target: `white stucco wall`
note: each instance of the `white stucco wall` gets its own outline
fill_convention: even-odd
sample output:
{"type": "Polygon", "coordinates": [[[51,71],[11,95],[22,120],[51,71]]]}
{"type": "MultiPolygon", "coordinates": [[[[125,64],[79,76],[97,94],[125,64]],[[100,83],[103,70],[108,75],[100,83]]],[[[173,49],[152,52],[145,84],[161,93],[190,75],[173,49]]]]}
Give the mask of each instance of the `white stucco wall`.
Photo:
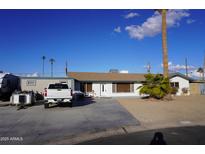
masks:
{"type": "MultiPolygon", "coordinates": [[[[112,87],[112,83],[106,82],[108,83],[105,82],[101,83],[94,83],[92,84],[92,88],[94,92],[94,96],[99,97],[115,97],[132,96],[140,96],[138,87],[143,85],[140,83],[134,83],[134,92],[125,93],[121,92],[123,93],[113,93],[112,87]],[[105,92],[102,92],[102,84],[104,84],[104,86],[105,92]]],[[[179,96],[183,94],[182,89],[184,88],[188,88],[189,91],[190,89],[189,81],[181,77],[177,76],[172,78],[171,77],[170,82],[179,82],[179,88],[177,94],[179,96]]],[[[190,95],[190,92],[188,92],[188,95],[190,95]]]]}
{"type": "Polygon", "coordinates": [[[188,95],[190,95],[190,88],[189,81],[183,78],[177,76],[172,78],[171,77],[170,82],[179,82],[179,88],[177,94],[178,96],[183,94],[182,89],[184,88],[188,88],[189,92],[188,91],[188,95]]]}
{"type": "MultiPolygon", "coordinates": [[[[121,92],[123,93],[113,93],[112,87],[112,83],[108,82],[97,82],[92,84],[92,88],[94,92],[94,96],[99,97],[115,97],[132,96],[140,96],[138,87],[143,85],[140,83],[134,83],[134,92],[125,93],[121,92]],[[102,85],[104,85],[104,92],[102,92],[102,85]]],[[[189,81],[181,77],[177,76],[172,78],[171,77],[170,82],[179,82],[179,88],[177,94],[178,96],[183,94],[182,89],[184,88],[188,88],[188,90],[190,90],[190,88],[189,81]]],[[[188,95],[191,93],[189,91],[188,95]]]]}
{"type": "Polygon", "coordinates": [[[135,83],[134,86],[134,92],[125,93],[121,92],[123,93],[113,93],[112,90],[113,92],[112,87],[112,83],[108,83],[109,82],[105,83],[95,83],[92,84],[92,88],[94,92],[94,96],[99,97],[115,97],[130,96],[140,96],[139,93],[139,89],[137,89],[138,87],[142,85],[143,84],[135,83]],[[102,92],[102,85],[104,84],[104,92],[102,92]]]}
{"type": "Polygon", "coordinates": [[[92,89],[94,92],[94,96],[95,96],[99,97],[100,95],[100,83],[93,83],[92,85],[92,89]]]}

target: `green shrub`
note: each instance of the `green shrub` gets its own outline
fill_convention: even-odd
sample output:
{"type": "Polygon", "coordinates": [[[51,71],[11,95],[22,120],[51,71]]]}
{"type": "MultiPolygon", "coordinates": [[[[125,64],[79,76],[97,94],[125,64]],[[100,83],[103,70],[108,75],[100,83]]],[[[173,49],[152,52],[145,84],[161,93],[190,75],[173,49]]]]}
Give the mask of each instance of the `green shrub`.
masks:
{"type": "Polygon", "coordinates": [[[158,99],[161,99],[171,92],[172,88],[170,87],[169,80],[168,78],[163,77],[163,75],[159,74],[155,75],[151,74],[147,74],[145,75],[145,79],[146,79],[144,84],[143,85],[140,90],[140,94],[145,94],[149,96],[150,97],[158,99]]]}

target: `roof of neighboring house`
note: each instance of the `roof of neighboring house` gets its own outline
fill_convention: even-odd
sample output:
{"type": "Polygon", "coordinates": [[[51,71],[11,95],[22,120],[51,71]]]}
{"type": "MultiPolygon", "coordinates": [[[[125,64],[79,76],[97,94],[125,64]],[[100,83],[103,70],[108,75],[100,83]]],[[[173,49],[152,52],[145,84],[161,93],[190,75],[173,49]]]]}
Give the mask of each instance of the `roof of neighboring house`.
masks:
{"type": "Polygon", "coordinates": [[[139,74],[123,73],[104,73],[88,72],[70,72],[69,71],[68,76],[80,81],[113,81],[126,82],[130,82],[145,81],[145,77],[143,76],[146,74],[139,74]]]}
{"type": "Polygon", "coordinates": [[[194,81],[194,79],[183,74],[178,72],[174,73],[170,73],[169,75],[169,78],[172,78],[178,76],[185,79],[190,81],[194,81]]]}
{"type": "Polygon", "coordinates": [[[74,79],[70,77],[22,77],[21,75],[20,79],[33,79],[37,80],[44,79],[56,80],[65,79],[74,79]]]}
{"type": "Polygon", "coordinates": [[[205,81],[201,80],[194,80],[190,82],[193,83],[204,83],[205,85],[205,81]]]}

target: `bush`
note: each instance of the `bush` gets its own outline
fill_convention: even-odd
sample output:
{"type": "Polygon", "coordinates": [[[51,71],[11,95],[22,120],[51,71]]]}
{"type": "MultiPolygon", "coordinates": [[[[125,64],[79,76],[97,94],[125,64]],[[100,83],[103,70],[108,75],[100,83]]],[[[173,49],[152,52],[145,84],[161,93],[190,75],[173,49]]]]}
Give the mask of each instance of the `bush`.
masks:
{"type": "Polygon", "coordinates": [[[157,99],[161,99],[163,98],[172,91],[172,88],[170,87],[169,80],[168,78],[163,77],[163,75],[159,74],[155,75],[151,74],[146,74],[145,77],[146,80],[144,84],[141,88],[140,90],[140,94],[144,94],[149,95],[149,97],[155,98],[157,99]]]}

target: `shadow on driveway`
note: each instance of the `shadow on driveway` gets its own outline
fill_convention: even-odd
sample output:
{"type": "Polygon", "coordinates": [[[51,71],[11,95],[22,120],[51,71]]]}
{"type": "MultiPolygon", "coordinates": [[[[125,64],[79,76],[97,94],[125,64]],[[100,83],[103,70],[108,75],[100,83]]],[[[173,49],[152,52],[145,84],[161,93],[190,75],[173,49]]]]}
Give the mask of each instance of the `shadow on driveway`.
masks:
{"type": "Polygon", "coordinates": [[[48,108],[63,107],[73,107],[71,108],[75,107],[73,108],[77,107],[90,105],[95,103],[97,102],[93,99],[95,98],[90,97],[86,97],[84,98],[72,100],[72,103],[61,103],[52,105],[48,108]]]}

